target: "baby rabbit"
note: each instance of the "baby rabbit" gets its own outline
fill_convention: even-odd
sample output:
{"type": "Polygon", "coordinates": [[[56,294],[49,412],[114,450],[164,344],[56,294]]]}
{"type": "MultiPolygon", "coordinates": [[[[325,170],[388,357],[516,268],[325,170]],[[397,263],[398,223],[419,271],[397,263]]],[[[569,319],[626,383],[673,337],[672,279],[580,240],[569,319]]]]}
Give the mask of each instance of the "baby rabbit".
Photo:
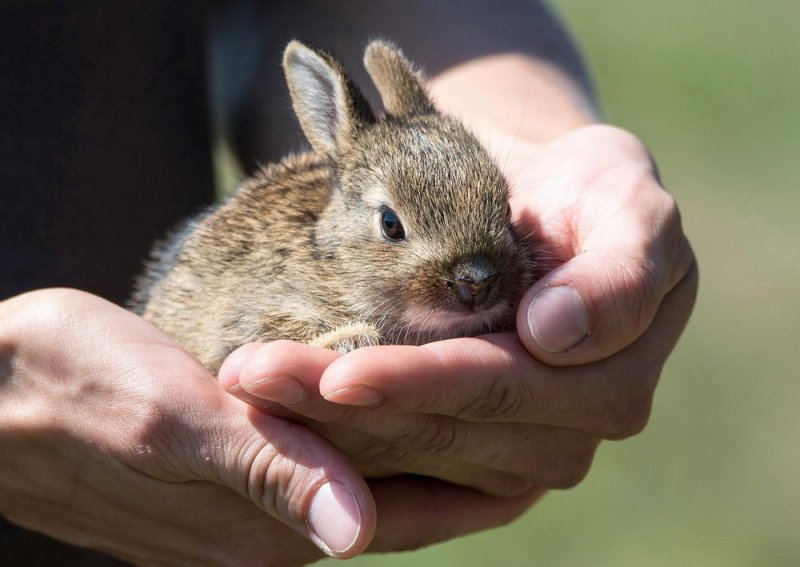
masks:
{"type": "Polygon", "coordinates": [[[447,338],[514,329],[516,305],[533,278],[523,242],[511,226],[507,182],[484,149],[462,125],[438,113],[425,93],[421,78],[397,48],[384,41],[373,41],[366,49],[364,63],[382,98],[388,115],[378,120],[339,62],[329,54],[294,40],[286,48],[283,63],[294,109],[313,152],[288,157],[261,170],[222,205],[194,219],[157,251],[133,298],[134,309],[193,352],[213,372],[229,353],[244,343],[286,338],[341,351],[385,343],[418,344],[447,338]]]}

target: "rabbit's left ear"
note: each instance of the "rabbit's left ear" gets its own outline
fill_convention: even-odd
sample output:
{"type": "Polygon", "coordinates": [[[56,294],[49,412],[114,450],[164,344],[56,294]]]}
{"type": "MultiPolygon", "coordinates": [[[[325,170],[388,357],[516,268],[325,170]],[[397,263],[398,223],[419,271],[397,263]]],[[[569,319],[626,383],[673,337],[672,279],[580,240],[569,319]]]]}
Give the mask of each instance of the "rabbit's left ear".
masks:
{"type": "Polygon", "coordinates": [[[390,43],[382,40],[374,40],[367,47],[364,57],[364,65],[375,84],[380,94],[387,113],[397,116],[413,114],[423,114],[435,112],[433,105],[425,91],[421,77],[410,62],[405,58],[397,47],[390,43]]]}
{"type": "Polygon", "coordinates": [[[341,64],[328,53],[311,47],[294,39],[288,45],[284,53],[283,65],[294,109],[304,133],[316,152],[335,157],[338,153],[338,149],[349,142],[357,130],[375,121],[374,115],[361,91],[354,85],[341,64]]]}

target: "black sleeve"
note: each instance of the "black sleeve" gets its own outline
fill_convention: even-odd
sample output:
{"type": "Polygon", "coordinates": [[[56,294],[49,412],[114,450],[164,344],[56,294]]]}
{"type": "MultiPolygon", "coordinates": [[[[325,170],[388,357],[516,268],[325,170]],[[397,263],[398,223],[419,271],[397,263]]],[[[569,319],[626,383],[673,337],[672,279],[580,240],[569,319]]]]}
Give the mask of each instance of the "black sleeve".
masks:
{"type": "Polygon", "coordinates": [[[292,113],[281,67],[281,53],[290,39],[300,38],[333,52],[343,63],[375,108],[381,109],[380,100],[363,67],[362,61],[364,49],[370,39],[385,38],[397,42],[409,59],[421,65],[430,77],[463,62],[492,54],[514,52],[527,55],[560,68],[591,98],[593,89],[582,59],[567,30],[545,2],[530,0],[346,0],[241,0],[224,4],[214,19],[220,49],[215,51],[217,69],[227,73],[234,65],[239,67],[240,77],[215,82],[223,91],[218,98],[231,101],[225,122],[231,129],[227,134],[246,171],[252,171],[258,164],[273,161],[288,152],[304,148],[304,138],[292,113]]]}
{"type": "MultiPolygon", "coordinates": [[[[173,223],[213,199],[213,189],[206,92],[203,3],[187,1],[116,0],[112,2],[32,0],[4,0],[0,12],[0,299],[34,288],[49,286],[75,286],[121,303],[129,295],[131,283],[151,245],[173,223]]],[[[0,515],[0,563],[4,565],[121,565],[120,561],[92,551],[72,547],[7,523],[0,515]]]]}
{"type": "Polygon", "coordinates": [[[29,0],[10,0],[0,6],[0,123],[0,299],[34,288],[53,286],[77,287],[119,302],[129,295],[132,281],[153,241],[175,222],[213,199],[213,188],[206,91],[203,3],[190,0],[169,2],[130,0],[112,2],[29,0]]]}

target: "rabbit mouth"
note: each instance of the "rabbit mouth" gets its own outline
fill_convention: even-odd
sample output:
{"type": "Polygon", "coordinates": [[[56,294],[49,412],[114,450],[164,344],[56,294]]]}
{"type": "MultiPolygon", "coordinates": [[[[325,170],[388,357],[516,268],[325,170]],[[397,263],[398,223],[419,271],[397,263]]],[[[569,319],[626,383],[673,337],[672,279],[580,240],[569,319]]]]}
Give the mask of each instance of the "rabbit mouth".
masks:
{"type": "Polygon", "coordinates": [[[409,340],[413,335],[417,337],[416,343],[475,335],[503,330],[510,328],[510,321],[513,317],[514,313],[508,302],[498,302],[489,309],[479,310],[467,310],[457,311],[434,309],[423,307],[415,307],[405,312],[401,326],[409,340]]]}

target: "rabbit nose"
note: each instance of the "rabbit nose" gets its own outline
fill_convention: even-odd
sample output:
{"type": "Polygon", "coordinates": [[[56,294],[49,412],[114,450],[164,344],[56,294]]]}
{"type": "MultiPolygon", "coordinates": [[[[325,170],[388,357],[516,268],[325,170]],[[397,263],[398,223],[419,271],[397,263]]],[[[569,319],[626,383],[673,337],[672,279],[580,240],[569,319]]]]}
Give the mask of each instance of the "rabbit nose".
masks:
{"type": "Polygon", "coordinates": [[[487,307],[491,294],[499,277],[500,271],[490,259],[482,254],[464,256],[452,266],[451,277],[447,281],[447,285],[462,304],[472,309],[477,310],[487,307]]]}
{"type": "Polygon", "coordinates": [[[448,282],[448,284],[462,303],[471,308],[478,308],[485,304],[492,289],[493,284],[497,278],[497,273],[483,273],[479,275],[464,275],[457,278],[452,282],[448,282]]]}

